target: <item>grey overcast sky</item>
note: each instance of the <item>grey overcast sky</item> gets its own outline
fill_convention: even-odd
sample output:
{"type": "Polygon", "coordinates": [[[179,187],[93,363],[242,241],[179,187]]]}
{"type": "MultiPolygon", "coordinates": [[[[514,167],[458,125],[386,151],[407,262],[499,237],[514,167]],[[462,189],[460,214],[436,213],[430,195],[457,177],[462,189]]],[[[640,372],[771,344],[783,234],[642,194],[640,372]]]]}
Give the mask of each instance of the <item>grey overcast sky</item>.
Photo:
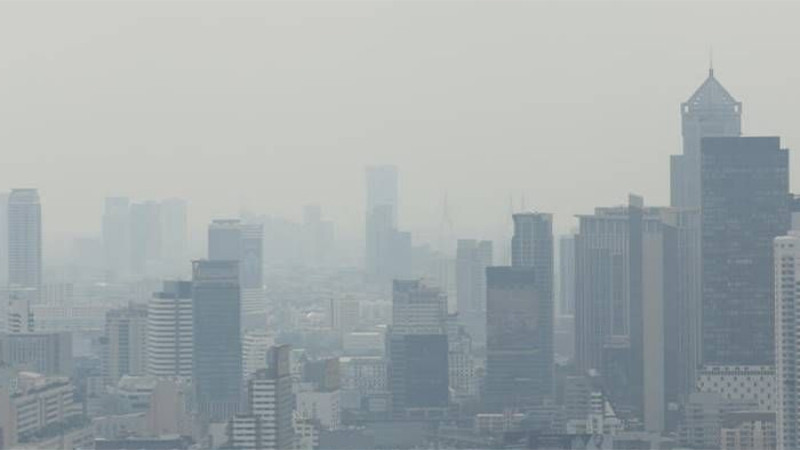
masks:
{"type": "Polygon", "coordinates": [[[621,203],[631,191],[642,194],[650,205],[668,202],[669,155],[680,152],[679,106],[705,78],[712,46],[717,77],[744,106],[743,130],[748,135],[780,135],[786,147],[800,149],[800,5],[791,3],[653,2],[638,3],[485,1],[227,2],[0,2],[0,189],[31,186],[41,189],[46,233],[98,233],[104,196],[125,195],[140,199],[182,196],[191,202],[192,226],[198,230],[209,218],[235,214],[242,208],[299,219],[303,203],[318,202],[346,235],[357,236],[362,228],[364,165],[393,162],[401,172],[401,226],[424,231],[438,229],[443,195],[447,192],[458,236],[493,237],[505,222],[510,194],[539,210],[555,212],[559,230],[570,228],[573,214],[588,212],[595,206],[621,203]]]}

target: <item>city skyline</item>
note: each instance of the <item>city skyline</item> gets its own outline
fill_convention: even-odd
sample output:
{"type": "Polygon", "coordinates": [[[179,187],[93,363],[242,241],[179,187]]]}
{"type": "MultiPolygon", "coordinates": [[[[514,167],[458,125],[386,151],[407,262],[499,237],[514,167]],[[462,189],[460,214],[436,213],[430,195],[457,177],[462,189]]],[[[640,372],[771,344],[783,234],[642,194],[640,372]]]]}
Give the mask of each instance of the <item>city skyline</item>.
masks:
{"type": "MultiPolygon", "coordinates": [[[[465,24],[454,29],[452,39],[433,39],[429,49],[412,40],[399,59],[414,68],[407,80],[398,79],[398,66],[368,52],[388,67],[370,65],[356,39],[374,30],[359,24],[351,36],[334,38],[327,49],[370,75],[398,84],[403,94],[426,76],[415,68],[435,57],[447,45],[461,50],[436,68],[462,82],[449,87],[436,77],[422,92],[442,87],[441,100],[411,97],[409,103],[387,93],[386,106],[360,100],[361,93],[375,93],[372,83],[360,89],[343,77],[343,67],[331,74],[330,84],[355,97],[350,103],[317,77],[295,77],[296,89],[307,87],[321,110],[308,125],[326,130],[315,139],[305,138],[296,125],[296,112],[282,116],[265,107],[273,85],[306,65],[278,72],[259,83],[248,77],[197,75],[197,81],[174,94],[161,96],[167,111],[181,119],[170,128],[136,113],[144,107],[126,91],[144,92],[143,100],[165,93],[148,70],[126,88],[113,82],[120,72],[98,69],[92,86],[75,78],[97,64],[86,57],[107,47],[93,37],[121,24],[108,40],[126,49],[135,62],[161,61],[167,56],[155,47],[150,58],[143,53],[159,37],[177,50],[189,45],[166,34],[172,25],[205,42],[203,30],[189,21],[172,23],[142,6],[131,8],[130,15],[147,17],[156,34],[142,43],[133,41],[143,31],[112,12],[87,6],[86,28],[64,31],[58,59],[44,60],[41,49],[54,44],[52,34],[44,31],[35,39],[23,39],[41,28],[22,30],[14,23],[3,24],[4,42],[18,42],[8,53],[16,64],[4,67],[6,101],[0,112],[10,127],[0,142],[9,152],[8,164],[15,169],[3,183],[6,188],[37,186],[52,216],[46,236],[99,230],[98,216],[105,196],[125,195],[137,198],[181,197],[190,201],[193,237],[200,234],[205,223],[237,214],[241,208],[300,220],[302,204],[318,202],[353,240],[362,232],[364,211],[342,199],[361,197],[361,172],[366,164],[396,164],[402,173],[401,228],[421,231],[433,243],[442,199],[447,193],[457,231],[485,239],[499,235],[511,195],[518,209],[524,195],[528,207],[553,213],[556,230],[563,233],[576,225],[573,215],[589,211],[595,204],[610,204],[630,191],[641,193],[654,204],[668,204],[668,168],[663,161],[680,150],[678,106],[704,80],[709,64],[709,49],[713,46],[716,77],[746,105],[744,134],[781,134],[789,147],[800,139],[794,132],[796,84],[788,82],[800,72],[785,59],[793,39],[769,32],[758,43],[748,42],[734,32],[754,8],[750,5],[730,5],[722,10],[709,5],[655,7],[659,11],[622,5],[587,6],[601,17],[625,12],[636,18],[619,31],[642,33],[635,44],[578,16],[575,23],[560,29],[546,23],[530,27],[521,20],[549,14],[558,19],[572,15],[575,6],[523,5],[491,9],[488,17],[507,21],[503,30],[487,40],[486,48],[473,46],[473,25],[489,6],[458,6],[465,24]],[[64,114],[76,97],[55,94],[57,79],[46,77],[23,83],[29,71],[63,67],[65,80],[87,104],[86,118],[111,110],[102,120],[109,128],[97,135],[77,116],[70,125],[55,125],[63,141],[52,145],[43,137],[22,140],[21,130],[37,130],[64,114]],[[238,128],[224,128],[212,134],[207,121],[219,119],[213,112],[188,113],[182,103],[193,95],[219,102],[224,111],[240,104],[242,114],[253,115],[238,128]],[[293,158],[284,159],[282,170],[267,163],[270,157],[288,157],[293,147],[300,156],[318,152],[319,165],[304,168],[293,158]],[[230,103],[202,90],[216,87],[239,102],[240,92],[231,86],[237,81],[256,94],[252,102],[230,103]],[[585,166],[594,168],[566,186],[555,174],[571,173],[574,156],[583,155],[585,166]],[[272,140],[252,135],[254,123],[292,125],[272,140]],[[657,23],[663,16],[687,24],[682,40],[667,40],[667,20],[657,23]],[[484,57],[504,70],[469,73],[468,59],[484,57]],[[24,104],[34,99],[48,107],[41,123],[33,121],[24,104]],[[468,91],[498,118],[475,113],[476,102],[456,100],[468,91]],[[336,120],[326,105],[357,109],[359,115],[336,120]],[[559,36],[564,46],[557,52],[541,48],[542,37],[559,36]],[[92,181],[91,191],[78,184],[64,191],[55,183],[71,178],[92,181]],[[614,45],[606,63],[591,54],[594,45],[614,45]],[[361,111],[392,118],[385,133],[361,111]],[[571,89],[544,90],[540,87],[563,75],[571,89]],[[163,175],[180,166],[181,186],[168,186],[163,175]],[[462,160],[461,171],[438,176],[453,157],[462,160]],[[360,121],[374,131],[364,138],[352,137],[360,121]],[[40,166],[46,169],[57,164],[60,174],[49,177],[30,168],[40,166]],[[134,134],[127,124],[136,117],[147,125],[134,134]],[[474,213],[470,205],[478,201],[493,219],[474,213]],[[495,90],[505,72],[510,73],[509,89],[495,90]],[[491,179],[490,189],[474,187],[473,178],[491,179]],[[271,195],[296,180],[292,195],[271,195]],[[595,36],[598,42],[583,49],[578,39],[595,36]],[[398,121],[416,117],[408,130],[401,129],[398,121]],[[213,180],[204,177],[212,167],[223,175],[213,180]],[[156,174],[145,187],[137,182],[148,173],[156,174]],[[592,124],[600,115],[608,119],[602,129],[592,124]],[[433,130],[423,126],[422,119],[442,124],[433,130]],[[525,63],[522,54],[536,54],[539,58],[525,63]],[[587,131],[583,137],[572,134],[573,126],[587,131]],[[488,56],[496,47],[509,46],[509,50],[488,56]],[[497,163],[483,164],[489,150],[497,163]],[[105,95],[119,100],[116,107],[107,103],[105,95]],[[32,56],[24,61],[18,56],[25,50],[32,56]],[[474,123],[485,119],[485,133],[474,123]],[[163,167],[141,163],[162,160],[163,167]],[[152,132],[164,139],[143,139],[152,132]],[[224,147],[226,158],[213,156],[224,147]],[[189,138],[198,132],[209,139],[189,138]],[[244,169],[245,177],[229,176],[244,169]],[[517,161],[513,168],[500,161],[517,161]],[[250,157],[259,163],[243,165],[250,157]]],[[[269,33],[246,20],[241,31],[256,39],[245,41],[235,33],[219,44],[241,45],[242,51],[224,59],[259,73],[272,67],[254,54],[276,52],[281,62],[288,57],[271,46],[269,37],[294,37],[317,24],[321,35],[330,36],[332,26],[313,21],[301,28],[275,27],[269,33]]],[[[351,23],[351,18],[366,16],[390,27],[397,24],[382,7],[363,4],[320,8],[318,14],[351,23]]],[[[307,18],[311,11],[301,6],[240,5],[241,14],[268,15],[273,9],[290,17],[307,18]]],[[[795,6],[785,5],[763,13],[764,21],[784,33],[795,33],[791,26],[780,26],[795,6]]],[[[413,5],[402,5],[397,12],[406,20],[419,21],[422,33],[432,34],[436,21],[420,19],[413,5]]],[[[184,62],[167,63],[177,73],[206,66],[191,53],[184,62]]],[[[3,4],[4,18],[28,18],[33,12],[21,5],[3,4]]],[[[197,18],[236,18],[235,14],[210,6],[197,10],[197,18]]],[[[390,48],[403,48],[394,37],[382,34],[379,41],[390,48]]],[[[312,57],[321,55],[305,39],[302,49],[312,57]]],[[[228,30],[228,20],[222,20],[214,32],[228,30]]],[[[58,24],[46,19],[41,23],[60,31],[58,24]]]]}

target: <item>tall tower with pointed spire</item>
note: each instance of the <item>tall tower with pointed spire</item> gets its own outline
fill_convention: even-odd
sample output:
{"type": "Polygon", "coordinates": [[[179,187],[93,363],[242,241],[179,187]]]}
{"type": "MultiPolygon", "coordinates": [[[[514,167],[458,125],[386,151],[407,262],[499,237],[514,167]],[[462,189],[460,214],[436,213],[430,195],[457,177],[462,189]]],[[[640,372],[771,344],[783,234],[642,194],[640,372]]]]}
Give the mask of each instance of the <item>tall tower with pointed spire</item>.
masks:
{"type": "Polygon", "coordinates": [[[733,97],[720,83],[715,76],[713,66],[710,65],[707,78],[685,103],[681,103],[683,147],[683,154],[671,156],[671,206],[685,208],[700,208],[700,148],[701,140],[706,137],[735,137],[741,135],[741,120],[742,104],[733,97]]]}

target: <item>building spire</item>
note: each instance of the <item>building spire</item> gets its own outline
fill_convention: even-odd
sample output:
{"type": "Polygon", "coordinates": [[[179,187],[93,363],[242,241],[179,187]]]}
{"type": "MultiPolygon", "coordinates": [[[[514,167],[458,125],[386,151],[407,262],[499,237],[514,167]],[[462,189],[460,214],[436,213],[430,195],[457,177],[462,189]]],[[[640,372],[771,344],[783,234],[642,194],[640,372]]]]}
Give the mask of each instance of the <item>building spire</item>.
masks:
{"type": "Polygon", "coordinates": [[[709,77],[713,77],[714,76],[713,57],[713,47],[709,47],[709,77]]]}

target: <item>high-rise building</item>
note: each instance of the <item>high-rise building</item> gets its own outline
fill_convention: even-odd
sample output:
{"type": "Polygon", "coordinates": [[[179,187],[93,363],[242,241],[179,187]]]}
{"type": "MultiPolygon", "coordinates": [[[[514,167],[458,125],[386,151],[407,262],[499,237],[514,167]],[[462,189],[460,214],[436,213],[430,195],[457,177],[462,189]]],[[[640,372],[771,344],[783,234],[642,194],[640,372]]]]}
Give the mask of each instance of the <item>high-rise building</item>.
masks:
{"type": "Polygon", "coordinates": [[[694,386],[697,368],[700,363],[701,344],[700,327],[701,294],[700,201],[700,190],[701,142],[703,138],[717,136],[739,136],[741,132],[741,115],[742,105],[722,86],[714,75],[713,70],[709,70],[708,77],[686,102],[681,104],[683,147],[682,154],[671,156],[671,206],[678,208],[678,257],[677,302],[672,310],[681,318],[675,331],[680,340],[678,349],[679,369],[675,383],[683,403],[694,386]]]}
{"type": "Polygon", "coordinates": [[[552,318],[547,316],[549,309],[536,284],[535,272],[532,267],[488,267],[487,272],[487,301],[486,348],[487,352],[485,384],[483,402],[487,408],[497,411],[512,409],[522,410],[537,404],[550,395],[552,379],[552,355],[546,347],[548,340],[552,340],[552,318]]]}
{"type": "Polygon", "coordinates": [[[221,260],[217,261],[202,260],[193,262],[192,302],[193,330],[193,378],[198,404],[202,413],[212,420],[226,420],[238,411],[242,384],[242,363],[240,295],[238,261],[221,260]]]}
{"type": "Polygon", "coordinates": [[[61,376],[68,377],[72,376],[72,343],[71,334],[67,332],[57,333],[30,333],[0,334],[0,366],[12,367],[16,370],[35,372],[50,376],[61,376]]]}
{"type": "Polygon", "coordinates": [[[178,275],[182,268],[186,266],[186,261],[188,257],[187,202],[179,198],[170,198],[162,201],[160,218],[161,222],[161,231],[162,249],[161,247],[162,258],[166,264],[170,273],[177,272],[178,275]]]}
{"type": "Polygon", "coordinates": [[[741,122],[742,104],[733,97],[720,83],[714,75],[713,69],[709,69],[708,77],[686,102],[681,104],[683,147],[683,153],[671,157],[671,206],[692,209],[701,207],[700,190],[701,142],[703,138],[721,136],[736,137],[741,135],[741,122]]]}
{"type": "Polygon", "coordinates": [[[411,268],[412,250],[410,233],[398,231],[398,207],[397,168],[393,166],[371,166],[366,168],[366,191],[365,264],[367,273],[372,278],[378,280],[384,280],[408,278],[411,274],[411,268]]]}
{"type": "Polygon", "coordinates": [[[127,197],[111,197],[105,199],[105,207],[102,222],[103,242],[105,258],[105,267],[109,277],[113,279],[126,276],[130,272],[131,256],[131,227],[130,202],[127,197]]]}
{"type": "Polygon", "coordinates": [[[229,442],[233,448],[244,448],[256,450],[279,450],[293,448],[292,416],[293,412],[292,381],[290,363],[290,348],[287,344],[270,348],[267,359],[267,368],[259,370],[247,383],[247,412],[232,417],[229,427],[229,442]]]}
{"type": "Polygon", "coordinates": [[[137,376],[145,374],[147,365],[147,308],[136,304],[125,308],[108,311],[106,315],[105,334],[103,340],[104,357],[103,372],[107,384],[116,384],[123,375],[132,375],[137,376]]]}
{"type": "Polygon", "coordinates": [[[4,286],[8,285],[9,268],[8,267],[9,257],[8,242],[8,227],[9,223],[8,218],[8,209],[9,193],[5,192],[0,193],[0,286],[4,286]]]}
{"type": "Polygon", "coordinates": [[[322,211],[319,205],[314,204],[312,205],[306,205],[303,210],[303,215],[304,219],[303,224],[304,257],[306,264],[315,267],[323,266],[330,264],[333,252],[334,238],[334,222],[322,219],[322,211]]]}
{"type": "Polygon", "coordinates": [[[238,219],[214,220],[208,227],[208,254],[209,260],[228,261],[238,261],[241,292],[241,303],[243,318],[243,326],[248,323],[248,317],[252,316],[257,324],[263,323],[262,315],[266,308],[263,281],[263,224],[244,224],[238,219]]]}
{"type": "Polygon", "coordinates": [[[776,238],[774,242],[774,271],[776,275],[775,284],[775,335],[776,362],[778,450],[786,450],[800,448],[800,391],[798,387],[800,382],[800,234],[794,232],[790,235],[776,238]]]}
{"type": "Polygon", "coordinates": [[[38,191],[34,189],[14,189],[9,196],[8,201],[8,281],[10,286],[35,290],[34,301],[37,297],[42,284],[42,243],[41,208],[38,191]]]}
{"type": "Polygon", "coordinates": [[[390,361],[389,372],[390,389],[394,414],[399,417],[410,415],[430,417],[443,414],[449,402],[449,379],[447,325],[447,299],[439,289],[425,285],[419,281],[402,281],[394,280],[393,287],[392,325],[387,341],[387,353],[390,361]]]}
{"type": "Polygon", "coordinates": [[[480,241],[469,239],[459,239],[456,245],[456,286],[457,308],[459,320],[466,326],[469,334],[478,342],[485,342],[486,280],[486,268],[492,265],[493,258],[492,241],[480,241]]]}
{"type": "Polygon", "coordinates": [[[230,220],[213,220],[208,229],[208,259],[214,261],[239,261],[241,289],[261,289],[263,285],[263,224],[243,224],[237,219],[230,220]]]}
{"type": "Polygon", "coordinates": [[[389,206],[390,224],[393,228],[397,226],[398,212],[398,172],[397,167],[388,165],[382,166],[370,166],[366,168],[366,207],[368,215],[375,207],[384,206],[389,206]]]}
{"type": "Polygon", "coordinates": [[[701,164],[702,326],[702,362],[707,365],[774,365],[774,294],[773,239],[787,233],[790,226],[788,150],[781,148],[779,137],[716,137],[702,139],[701,164]]]}
{"type": "Polygon", "coordinates": [[[263,286],[263,225],[259,224],[243,224],[241,227],[241,254],[240,258],[241,286],[243,290],[261,290],[263,286]]]}
{"type": "Polygon", "coordinates": [[[161,204],[155,201],[148,201],[139,203],[131,203],[130,208],[130,240],[131,270],[134,275],[146,275],[152,271],[155,264],[161,261],[162,253],[162,247],[161,204]]]}
{"type": "Polygon", "coordinates": [[[536,345],[538,349],[540,358],[536,363],[541,365],[542,375],[540,391],[537,395],[547,396],[553,387],[554,351],[554,244],[552,228],[552,215],[547,213],[520,213],[513,215],[514,229],[511,252],[512,260],[512,267],[519,268],[525,267],[532,268],[535,276],[536,302],[536,329],[538,334],[536,345]]]}
{"type": "Polygon", "coordinates": [[[212,261],[240,261],[242,253],[242,232],[240,219],[226,219],[224,220],[215,220],[208,226],[208,259],[212,261]]]}
{"type": "Polygon", "coordinates": [[[558,278],[559,282],[558,311],[559,315],[573,315],[575,308],[575,236],[572,234],[564,235],[559,238],[559,267],[558,278]]]}
{"type": "Polygon", "coordinates": [[[188,378],[192,376],[193,342],[192,283],[180,281],[165,281],[161,292],[156,292],[148,303],[147,324],[147,371],[148,375],[159,377],[184,377],[188,378]]]}
{"type": "Polygon", "coordinates": [[[392,332],[407,334],[442,334],[446,333],[447,303],[446,296],[436,287],[429,286],[418,280],[394,280],[393,285],[392,310],[392,332]]]}
{"type": "Polygon", "coordinates": [[[576,362],[580,371],[598,370],[605,384],[605,391],[621,416],[642,419],[647,430],[660,431],[664,428],[668,379],[673,381],[681,363],[675,354],[679,336],[674,335],[678,326],[675,305],[678,255],[677,248],[676,211],[666,208],[644,208],[641,197],[631,196],[627,206],[595,209],[595,215],[579,215],[579,232],[575,239],[576,251],[576,302],[575,319],[576,341],[576,362]]]}

